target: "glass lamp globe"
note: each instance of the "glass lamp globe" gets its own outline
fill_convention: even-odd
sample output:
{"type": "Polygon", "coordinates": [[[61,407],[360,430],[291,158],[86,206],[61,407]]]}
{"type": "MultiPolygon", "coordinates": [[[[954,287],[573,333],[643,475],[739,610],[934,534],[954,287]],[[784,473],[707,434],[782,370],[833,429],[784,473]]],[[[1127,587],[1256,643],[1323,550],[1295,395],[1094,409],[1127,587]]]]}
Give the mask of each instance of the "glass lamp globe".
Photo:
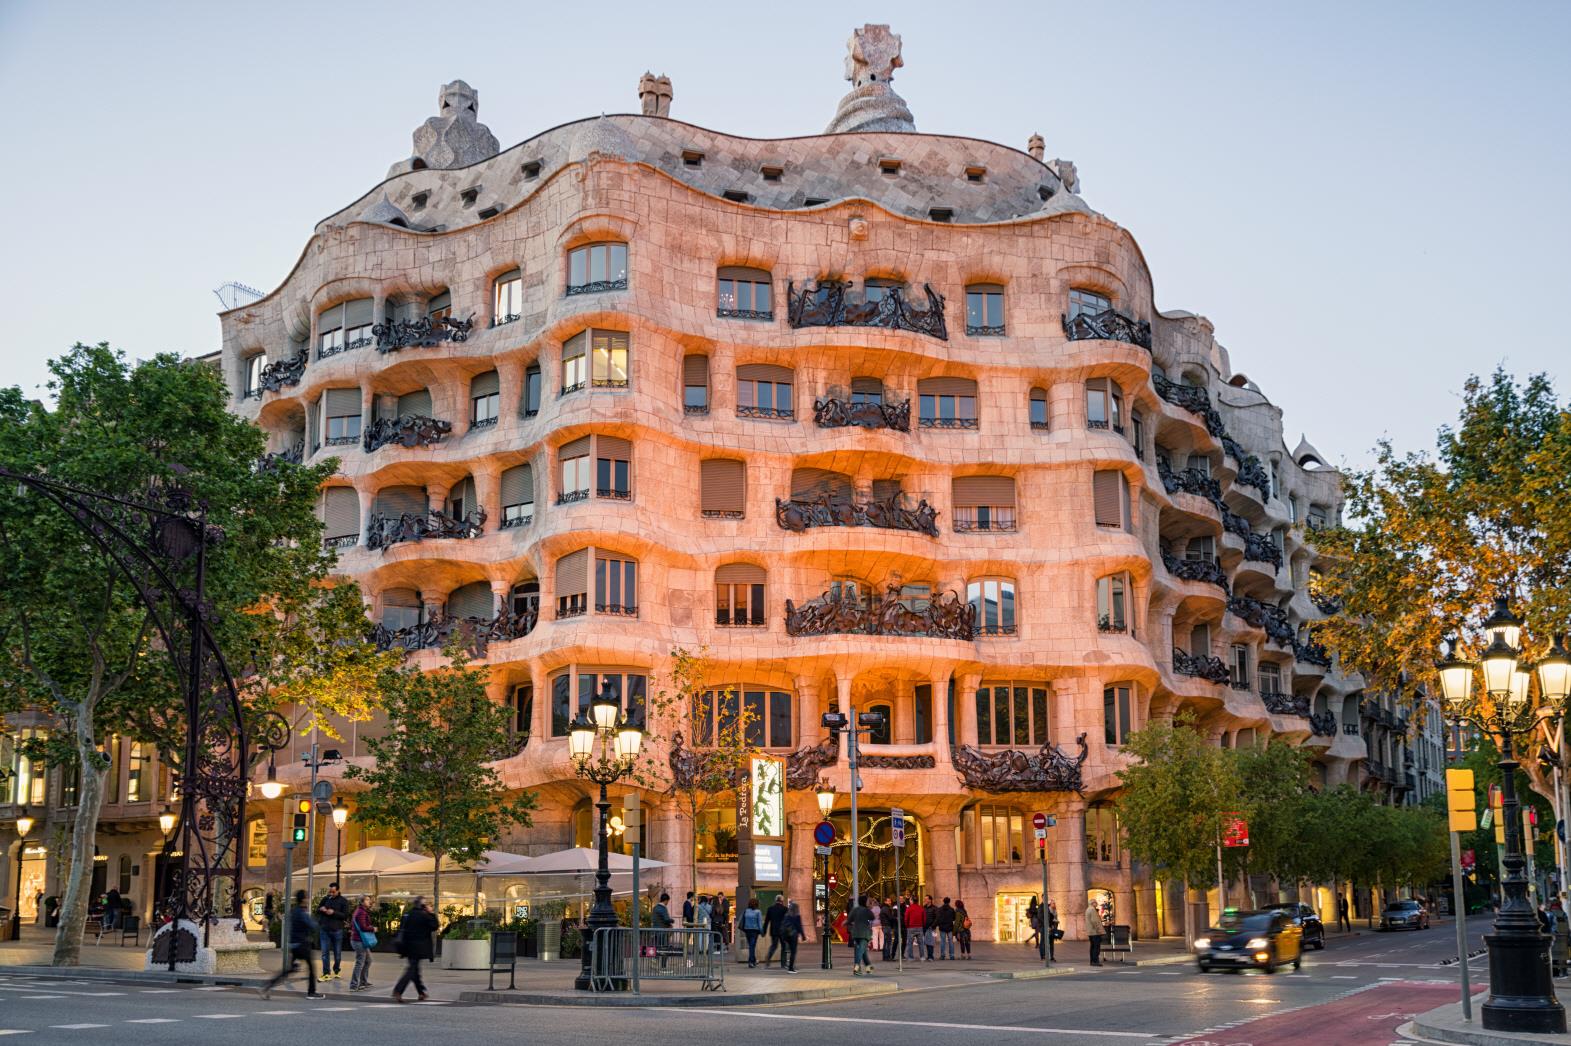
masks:
{"type": "Polygon", "coordinates": [[[340,801],[333,806],[332,811],[332,819],[334,824],[337,829],[342,829],[347,822],[349,814],[347,807],[340,801]]]}
{"type": "Polygon", "coordinates": [[[1527,701],[1530,689],[1532,674],[1527,668],[1519,665],[1513,672],[1511,679],[1509,699],[1512,706],[1519,706],[1527,701]]]}
{"type": "Polygon", "coordinates": [[[1507,694],[1511,691],[1513,678],[1517,670],[1518,662],[1517,651],[1497,632],[1494,640],[1484,654],[1481,661],[1486,691],[1492,695],[1507,694]]]}
{"type": "Polygon", "coordinates": [[[16,819],[15,827],[19,837],[26,836],[30,831],[34,824],[34,818],[24,813],[16,819]]]}
{"type": "Polygon", "coordinates": [[[616,736],[616,750],[618,758],[627,763],[632,763],[638,758],[643,741],[643,732],[636,723],[623,721],[618,728],[616,736]]]}
{"type": "Polygon", "coordinates": [[[821,786],[816,792],[817,803],[824,818],[828,818],[833,809],[835,801],[835,792],[831,787],[821,786]]]}
{"type": "Polygon", "coordinates": [[[591,711],[595,726],[603,733],[609,734],[614,730],[621,711],[620,702],[607,679],[591,704],[591,711]]]}
{"type": "Polygon", "coordinates": [[[1456,657],[1453,649],[1447,652],[1447,657],[1435,665],[1439,675],[1442,695],[1446,702],[1453,707],[1457,707],[1467,702],[1471,695],[1477,665],[1473,662],[1456,657]]]}
{"type": "Polygon", "coordinates": [[[167,836],[171,832],[175,825],[177,820],[176,815],[166,808],[159,816],[158,820],[161,833],[167,836]]]}
{"type": "Polygon", "coordinates": [[[1557,710],[1564,706],[1571,688],[1571,655],[1565,648],[1565,635],[1557,636],[1550,650],[1536,667],[1542,704],[1557,710]]]}
{"type": "Polygon", "coordinates": [[[592,754],[594,742],[597,735],[594,725],[581,713],[571,727],[569,734],[569,748],[571,757],[578,762],[587,761],[592,754]]]}
{"type": "Polygon", "coordinates": [[[1515,650],[1520,649],[1519,644],[1522,623],[1522,619],[1511,612],[1505,596],[1496,598],[1492,614],[1483,623],[1484,629],[1490,633],[1494,639],[1502,640],[1505,644],[1515,650]]]}
{"type": "Polygon", "coordinates": [[[265,799],[272,800],[278,799],[283,791],[283,785],[277,781],[275,765],[269,764],[266,780],[260,786],[260,792],[265,799]]]}

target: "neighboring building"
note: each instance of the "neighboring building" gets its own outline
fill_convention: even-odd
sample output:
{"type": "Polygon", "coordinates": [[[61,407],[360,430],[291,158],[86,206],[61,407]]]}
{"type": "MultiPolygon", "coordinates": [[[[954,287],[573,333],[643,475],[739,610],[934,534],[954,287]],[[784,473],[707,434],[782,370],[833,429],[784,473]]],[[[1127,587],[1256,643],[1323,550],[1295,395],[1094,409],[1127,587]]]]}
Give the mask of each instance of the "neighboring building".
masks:
{"type": "MultiPolygon", "coordinates": [[[[1151,274],[1132,234],[1085,203],[1074,164],[980,140],[920,133],[890,83],[900,39],[873,25],[854,36],[846,74],[855,84],[825,134],[773,141],[736,137],[669,119],[670,82],[644,77],[644,112],[569,122],[503,151],[476,118],[476,92],[455,81],[385,182],[317,225],[294,268],[272,294],[223,314],[223,372],[277,454],[296,460],[342,459],[321,500],[327,543],[364,592],[384,637],[426,665],[456,618],[483,621],[494,699],[513,707],[521,751],[502,765],[508,786],[539,791],[535,824],[497,845],[529,853],[591,843],[590,792],[568,763],[566,725],[603,675],[635,702],[661,682],[673,647],[709,651],[713,680],[758,711],[758,743],[788,760],[787,824],[780,889],[805,903],[812,895],[815,782],[850,788],[845,752],[826,742],[819,717],[830,708],[884,711],[889,726],[863,748],[863,883],[891,894],[898,851],[904,887],[967,900],[979,939],[1017,940],[1040,879],[1029,821],[1034,810],[1057,816],[1049,837],[1051,892],[1064,914],[1099,896],[1143,936],[1177,928],[1181,891],[1133,867],[1121,847],[1116,804],[1122,739],[1151,720],[1189,709],[1220,745],[1281,736],[1314,749],[1318,785],[1337,786],[1364,755],[1357,691],[1313,640],[1311,531],[1340,517],[1340,477],[1307,442],[1285,445],[1280,411],[1234,366],[1203,316],[1155,310],[1151,274]],[[885,846],[894,807],[911,818],[905,850],[885,846]]],[[[643,839],[674,893],[684,889],[693,824],[650,796],[643,839]]],[[[697,824],[701,887],[735,889],[735,814],[716,808],[697,824]]],[[[281,883],[280,804],[254,801],[249,882],[281,883]]],[[[279,779],[301,784],[298,748],[279,753],[279,779]]],[[[346,848],[400,839],[369,839],[351,822],[346,848]]],[[[363,759],[358,733],[346,729],[345,755],[363,759]]]]}
{"type": "Polygon", "coordinates": [[[1416,691],[1411,698],[1399,699],[1389,695],[1370,696],[1360,702],[1358,717],[1359,729],[1369,755],[1362,765],[1358,786],[1393,805],[1417,805],[1431,795],[1445,792],[1445,749],[1447,726],[1442,717],[1439,701],[1416,691]]]}

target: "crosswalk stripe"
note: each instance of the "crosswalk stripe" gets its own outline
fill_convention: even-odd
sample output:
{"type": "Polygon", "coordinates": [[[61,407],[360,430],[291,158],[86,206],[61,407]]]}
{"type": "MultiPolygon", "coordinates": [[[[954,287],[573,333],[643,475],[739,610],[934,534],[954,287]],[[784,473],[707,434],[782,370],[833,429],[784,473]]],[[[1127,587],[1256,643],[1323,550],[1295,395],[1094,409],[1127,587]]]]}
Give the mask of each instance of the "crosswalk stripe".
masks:
{"type": "Polygon", "coordinates": [[[143,1018],[141,1019],[128,1019],[125,1023],[146,1024],[178,1023],[181,1019],[165,1018],[143,1018]]]}
{"type": "Polygon", "coordinates": [[[28,1029],[0,1029],[0,1036],[28,1034],[32,1031],[28,1029]]]}
{"type": "Polygon", "coordinates": [[[180,989],[141,989],[139,993],[150,994],[157,994],[176,993],[180,991],[180,989]]]}
{"type": "Polygon", "coordinates": [[[68,1024],[49,1026],[55,1029],[76,1030],[104,1028],[110,1025],[97,1023],[78,1023],[76,1024],[68,1024]]]}
{"type": "Polygon", "coordinates": [[[214,1014],[204,1014],[192,1015],[196,1019],[237,1019],[242,1017],[242,1014],[232,1013],[218,1013],[214,1014]]]}
{"type": "Polygon", "coordinates": [[[286,1010],[268,1010],[266,1011],[256,1011],[256,1015],[292,1015],[300,1013],[304,1011],[286,1010]]]}
{"type": "Polygon", "coordinates": [[[31,1000],[58,1000],[66,998],[64,995],[48,994],[46,995],[25,995],[17,997],[22,1001],[31,1000]]]}

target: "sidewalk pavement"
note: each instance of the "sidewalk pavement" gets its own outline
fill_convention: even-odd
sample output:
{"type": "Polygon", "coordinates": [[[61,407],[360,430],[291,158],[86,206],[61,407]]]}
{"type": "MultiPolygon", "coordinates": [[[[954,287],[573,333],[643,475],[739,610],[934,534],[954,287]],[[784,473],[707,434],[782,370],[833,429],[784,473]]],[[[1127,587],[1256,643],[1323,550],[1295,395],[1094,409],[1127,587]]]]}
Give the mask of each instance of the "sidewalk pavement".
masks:
{"type": "Polygon", "coordinates": [[[1397,1034],[1411,1040],[1451,1044],[1458,1046],[1528,1046],[1532,1044],[1555,1044],[1561,1046],[1571,1043],[1571,1035],[1549,1034],[1532,1034],[1490,1031],[1483,1029],[1479,1008],[1488,994],[1486,989],[1472,999],[1473,1020],[1463,1021],[1460,1001],[1444,1005],[1418,1015],[1412,1022],[1398,1027],[1397,1034]]]}

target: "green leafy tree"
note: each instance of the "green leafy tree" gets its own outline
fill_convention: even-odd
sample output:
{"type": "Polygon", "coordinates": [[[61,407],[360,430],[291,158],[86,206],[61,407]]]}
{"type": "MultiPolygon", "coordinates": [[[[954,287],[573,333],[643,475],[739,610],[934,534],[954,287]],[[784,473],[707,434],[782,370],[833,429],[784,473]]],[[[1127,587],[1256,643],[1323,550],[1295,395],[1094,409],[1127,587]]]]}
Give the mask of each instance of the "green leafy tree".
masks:
{"type": "MultiPolygon", "coordinates": [[[[133,364],[106,345],[78,346],[50,364],[53,407],[26,398],[18,388],[0,390],[0,461],[8,467],[137,501],[157,486],[179,483],[207,504],[208,520],[225,534],[207,553],[207,588],[217,640],[231,666],[245,666],[253,649],[304,600],[329,569],[314,511],[319,485],[335,466],[258,468],[264,445],[262,431],[229,411],[229,394],[216,370],[166,355],[133,364]]],[[[127,722],[158,718],[149,710],[181,708],[166,656],[152,645],[153,622],[128,581],[80,529],[39,495],[0,499],[0,570],[7,582],[0,612],[0,697],[9,707],[37,709],[51,722],[46,759],[81,772],[70,859],[53,962],[69,966],[78,962],[91,885],[96,830],[108,762],[100,752],[101,739],[127,722]]],[[[175,758],[167,737],[148,737],[175,758]]]]}
{"type": "Polygon", "coordinates": [[[412,665],[383,673],[379,682],[389,730],[364,742],[373,759],[372,766],[350,765],[345,776],[365,782],[367,789],[360,794],[357,816],[370,827],[406,832],[435,859],[434,905],[440,909],[440,880],[443,860],[472,861],[511,825],[529,826],[537,797],[530,791],[510,795],[493,763],[516,753],[519,742],[509,734],[510,712],[487,697],[487,670],[472,668],[466,655],[457,647],[447,650],[448,664],[426,672],[412,665]]]}
{"type": "Polygon", "coordinates": [[[1268,744],[1226,750],[1235,766],[1240,788],[1239,810],[1248,820],[1250,846],[1231,850],[1236,870],[1246,875],[1252,872],[1269,874],[1279,882],[1299,882],[1304,874],[1304,850],[1306,843],[1297,819],[1300,803],[1308,791],[1309,760],[1305,751],[1273,738],[1268,744]]]}

